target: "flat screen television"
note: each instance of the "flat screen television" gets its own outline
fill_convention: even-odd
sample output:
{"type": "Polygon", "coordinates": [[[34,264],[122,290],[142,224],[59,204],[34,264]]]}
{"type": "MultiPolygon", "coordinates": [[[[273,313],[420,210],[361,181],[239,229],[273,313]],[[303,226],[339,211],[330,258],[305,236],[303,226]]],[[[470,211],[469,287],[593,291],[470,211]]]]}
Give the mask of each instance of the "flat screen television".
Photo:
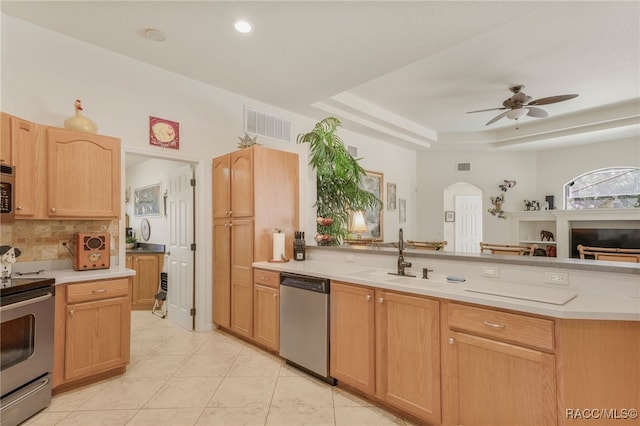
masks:
{"type": "Polygon", "coordinates": [[[571,258],[579,258],[579,254],[576,246],[580,244],[584,246],[618,248],[640,248],[640,229],[611,229],[575,228],[571,228],[571,258]]]}

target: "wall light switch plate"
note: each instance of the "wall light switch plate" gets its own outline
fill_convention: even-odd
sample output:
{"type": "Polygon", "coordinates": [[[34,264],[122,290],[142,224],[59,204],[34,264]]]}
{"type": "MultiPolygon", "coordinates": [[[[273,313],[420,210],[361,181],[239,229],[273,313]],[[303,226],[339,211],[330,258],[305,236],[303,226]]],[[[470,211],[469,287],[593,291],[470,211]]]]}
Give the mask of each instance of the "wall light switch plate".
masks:
{"type": "Polygon", "coordinates": [[[553,272],[545,272],[545,283],[551,284],[562,285],[568,285],[569,283],[569,278],[567,273],[553,272]]]}
{"type": "Polygon", "coordinates": [[[498,267],[494,267],[484,266],[482,268],[482,276],[489,277],[499,277],[500,273],[500,271],[498,267]]]}

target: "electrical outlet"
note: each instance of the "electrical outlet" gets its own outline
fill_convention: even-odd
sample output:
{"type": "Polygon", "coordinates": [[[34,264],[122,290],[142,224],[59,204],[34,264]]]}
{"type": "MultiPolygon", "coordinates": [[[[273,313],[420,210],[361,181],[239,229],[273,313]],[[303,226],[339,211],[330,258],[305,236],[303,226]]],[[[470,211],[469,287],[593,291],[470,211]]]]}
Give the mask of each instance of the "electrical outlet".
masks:
{"type": "Polygon", "coordinates": [[[483,266],[482,269],[482,276],[489,277],[499,277],[500,273],[500,271],[498,267],[493,267],[483,266]]]}
{"type": "Polygon", "coordinates": [[[67,250],[67,246],[70,250],[69,240],[59,240],[58,245],[58,253],[61,254],[69,254],[69,250],[67,250]]]}
{"type": "Polygon", "coordinates": [[[545,275],[545,283],[551,284],[564,285],[568,285],[569,278],[567,273],[553,272],[546,272],[545,275]]]}

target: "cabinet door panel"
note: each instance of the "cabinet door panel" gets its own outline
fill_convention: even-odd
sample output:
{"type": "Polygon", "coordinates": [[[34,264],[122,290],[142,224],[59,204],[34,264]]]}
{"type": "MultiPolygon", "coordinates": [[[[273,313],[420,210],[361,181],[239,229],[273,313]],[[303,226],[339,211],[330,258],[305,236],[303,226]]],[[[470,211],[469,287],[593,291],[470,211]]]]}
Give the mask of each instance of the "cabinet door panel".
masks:
{"type": "Polygon", "coordinates": [[[435,300],[378,290],[376,294],[376,333],[377,391],[380,397],[396,407],[434,423],[440,423],[440,362],[439,303],[435,300]]]}
{"type": "Polygon", "coordinates": [[[253,258],[253,224],[251,219],[245,219],[243,220],[234,220],[231,225],[231,326],[233,330],[248,337],[252,337],[253,299],[253,270],[252,266],[253,258]]]}
{"type": "Polygon", "coordinates": [[[254,291],[254,340],[263,345],[274,350],[279,350],[279,289],[255,284],[254,291]]]}
{"type": "Polygon", "coordinates": [[[367,287],[354,286],[332,281],[331,285],[330,324],[331,335],[330,358],[331,376],[358,389],[371,394],[375,393],[375,321],[374,290],[367,287]]]}
{"type": "Polygon", "coordinates": [[[146,255],[135,255],[133,263],[136,271],[136,279],[132,290],[133,298],[132,308],[139,309],[151,309],[155,302],[155,294],[157,293],[159,285],[160,273],[162,266],[162,258],[158,255],[146,255]]]}
{"type": "Polygon", "coordinates": [[[254,204],[253,160],[253,149],[245,149],[231,153],[231,188],[232,192],[231,201],[231,212],[232,217],[245,217],[252,216],[254,211],[254,204]]]}
{"type": "Polygon", "coordinates": [[[44,149],[38,137],[38,125],[12,116],[11,121],[11,132],[12,158],[11,163],[16,166],[16,191],[15,195],[16,217],[34,218],[42,214],[43,204],[38,202],[42,199],[44,176],[44,149]]]}
{"type": "Polygon", "coordinates": [[[212,166],[213,192],[213,218],[223,218],[229,216],[230,204],[230,158],[229,154],[224,156],[213,159],[212,166]]]}
{"type": "Polygon", "coordinates": [[[47,181],[48,203],[48,216],[53,217],[82,217],[93,218],[102,217],[117,218],[120,214],[120,139],[55,128],[49,128],[47,134],[48,177],[47,181]]]}
{"type": "Polygon", "coordinates": [[[65,379],[69,380],[93,374],[122,366],[128,362],[130,329],[130,314],[128,298],[119,298],[81,304],[67,305],[66,313],[65,379]]]}
{"type": "Polygon", "coordinates": [[[230,221],[226,220],[214,220],[213,240],[213,322],[219,326],[230,328],[231,314],[231,279],[230,272],[231,252],[230,245],[231,241],[230,236],[230,221]]]}
{"type": "Polygon", "coordinates": [[[555,425],[557,416],[556,405],[555,355],[462,333],[452,333],[454,341],[451,349],[457,381],[453,383],[456,396],[456,424],[479,425],[555,425]]]}

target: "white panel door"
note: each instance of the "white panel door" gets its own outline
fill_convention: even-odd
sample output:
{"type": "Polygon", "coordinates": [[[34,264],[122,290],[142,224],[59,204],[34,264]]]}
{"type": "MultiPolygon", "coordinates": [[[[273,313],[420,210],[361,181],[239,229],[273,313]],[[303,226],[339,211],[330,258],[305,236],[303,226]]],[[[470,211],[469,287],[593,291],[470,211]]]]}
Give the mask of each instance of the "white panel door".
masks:
{"type": "Polygon", "coordinates": [[[482,200],[481,196],[469,195],[457,195],[455,198],[455,251],[463,253],[480,253],[480,248],[479,244],[482,240],[482,200]]]}
{"type": "Polygon", "coordinates": [[[193,330],[195,317],[192,312],[195,305],[194,296],[195,281],[194,274],[195,252],[191,247],[194,240],[194,188],[191,184],[193,173],[191,164],[179,168],[170,173],[168,195],[167,199],[170,228],[168,279],[168,317],[174,322],[188,330],[193,330]]]}

